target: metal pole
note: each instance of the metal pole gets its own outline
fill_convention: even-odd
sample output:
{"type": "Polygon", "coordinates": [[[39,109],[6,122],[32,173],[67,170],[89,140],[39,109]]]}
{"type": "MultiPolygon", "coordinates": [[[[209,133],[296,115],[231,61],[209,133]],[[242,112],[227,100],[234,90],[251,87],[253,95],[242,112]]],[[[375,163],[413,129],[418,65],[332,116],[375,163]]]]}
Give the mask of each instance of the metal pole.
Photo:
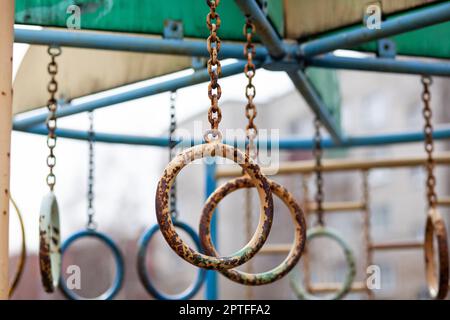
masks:
{"type": "Polygon", "coordinates": [[[14,14],[15,1],[0,1],[0,39],[1,43],[0,48],[0,300],[8,300],[9,286],[8,268],[9,264],[9,205],[10,171],[10,162],[12,103],[12,71],[13,49],[13,36],[14,14]]]}
{"type": "Polygon", "coordinates": [[[450,63],[438,62],[428,62],[413,60],[400,60],[384,58],[360,58],[340,57],[329,54],[326,55],[308,58],[306,60],[306,65],[311,66],[334,69],[357,70],[364,71],[385,72],[390,73],[426,75],[441,76],[450,77],[450,63]]]}
{"type": "Polygon", "coordinates": [[[339,145],[343,143],[343,138],[341,134],[340,129],[336,127],[335,121],[333,120],[332,116],[324,104],[321,98],[311,84],[302,70],[296,70],[287,72],[290,78],[297,89],[302,95],[315,114],[318,116],[324,126],[328,131],[332,137],[339,145]]]}
{"type": "MultiPolygon", "coordinates": [[[[164,39],[154,37],[129,35],[113,34],[102,32],[69,31],[51,30],[34,30],[15,28],[15,42],[47,46],[54,45],[69,47],[121,51],[125,51],[190,56],[209,57],[204,40],[186,40],[164,39]]],[[[234,43],[222,43],[220,53],[222,59],[231,58],[242,59],[243,45],[234,43]]],[[[268,55],[267,49],[261,46],[256,46],[256,52],[255,59],[260,60],[264,60],[268,55]]]]}
{"type": "MultiPolygon", "coordinates": [[[[394,168],[413,167],[424,166],[426,162],[426,156],[418,156],[416,157],[391,158],[371,159],[350,159],[324,160],[322,170],[325,172],[338,172],[343,171],[366,170],[388,168],[394,168]]],[[[312,173],[314,171],[315,165],[313,161],[293,161],[284,164],[280,164],[278,168],[277,175],[306,174],[312,173]]],[[[217,172],[216,179],[225,178],[236,177],[240,175],[242,171],[232,168],[234,169],[223,169],[217,172]]],[[[436,153],[435,161],[436,165],[450,165],[450,152],[442,152],[437,154],[436,153]]],[[[267,169],[263,168],[263,173],[268,172],[274,172],[272,168],[267,169]]]]}
{"type": "Polygon", "coordinates": [[[440,4],[432,5],[415,10],[410,13],[403,14],[397,17],[391,18],[386,21],[381,23],[381,29],[371,29],[364,27],[360,27],[354,30],[322,37],[318,39],[307,42],[300,45],[300,56],[309,57],[333,51],[334,50],[347,48],[371,41],[396,35],[402,33],[426,27],[448,21],[450,20],[450,3],[446,2],[440,4]]]}
{"type": "Polygon", "coordinates": [[[256,30],[262,42],[268,50],[270,55],[275,59],[280,59],[284,57],[286,53],[283,43],[279,36],[268,20],[264,13],[258,5],[255,0],[235,0],[236,3],[241,10],[246,16],[250,16],[256,28],[256,30]]]}
{"type": "MultiPolygon", "coordinates": [[[[346,139],[343,144],[338,145],[329,139],[323,139],[323,148],[373,147],[381,145],[386,145],[410,143],[423,141],[423,132],[405,132],[407,133],[389,134],[370,136],[353,136],[346,139]]],[[[148,146],[168,147],[168,137],[158,137],[127,135],[110,133],[96,132],[96,141],[107,143],[148,146]]],[[[280,150],[311,150],[313,146],[311,139],[302,139],[290,137],[291,138],[283,138],[276,142],[277,146],[280,150]]],[[[56,130],[58,137],[86,141],[89,137],[87,131],[60,128],[56,130]]],[[[14,124],[13,129],[18,131],[42,135],[47,135],[47,128],[43,125],[26,128],[20,127],[14,124]]],[[[450,138],[450,128],[443,128],[434,131],[433,136],[435,140],[445,140],[450,138]]],[[[191,146],[203,143],[202,139],[194,139],[184,143],[191,146]]],[[[259,144],[271,149],[272,141],[259,141],[259,144]]],[[[236,141],[232,140],[225,140],[225,144],[234,145],[236,141]]],[[[237,145],[244,145],[244,141],[237,141],[237,145]]],[[[177,142],[181,143],[184,141],[180,140],[177,142]]]]}
{"type": "MultiPolygon", "coordinates": [[[[125,102],[154,95],[165,92],[173,91],[204,82],[209,81],[209,75],[206,69],[194,72],[193,74],[181,77],[160,83],[154,84],[144,87],[131,90],[118,94],[112,95],[82,103],[69,105],[59,109],[56,116],[59,118],[65,117],[79,113],[92,111],[98,109],[125,102]]],[[[37,115],[21,119],[14,120],[14,129],[24,129],[39,124],[44,124],[47,118],[47,113],[42,113],[37,115]]],[[[241,73],[245,64],[244,60],[227,65],[223,66],[222,71],[222,75],[225,77],[241,73]]],[[[256,62],[256,66],[259,67],[261,65],[256,62]]]]}
{"type": "MultiPolygon", "coordinates": [[[[218,300],[218,280],[216,271],[208,270],[206,278],[206,283],[205,298],[208,300],[218,300]]],[[[216,165],[215,160],[214,162],[206,164],[206,179],[205,194],[206,198],[215,191],[216,187],[216,165]]],[[[214,244],[216,248],[218,248],[217,229],[217,209],[213,215],[211,222],[211,239],[214,244]]],[[[211,162],[213,158],[209,158],[208,161],[211,162]]]]}

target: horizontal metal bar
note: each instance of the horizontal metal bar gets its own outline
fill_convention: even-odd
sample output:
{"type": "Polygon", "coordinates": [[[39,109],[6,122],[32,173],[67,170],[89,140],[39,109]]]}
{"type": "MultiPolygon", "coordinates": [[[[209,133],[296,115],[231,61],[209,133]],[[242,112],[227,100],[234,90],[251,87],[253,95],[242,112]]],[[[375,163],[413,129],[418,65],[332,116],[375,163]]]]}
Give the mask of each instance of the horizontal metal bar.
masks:
{"type": "Polygon", "coordinates": [[[327,55],[308,58],[306,60],[306,65],[310,66],[335,69],[356,70],[365,71],[382,72],[404,74],[409,74],[441,76],[450,77],[450,63],[446,62],[427,62],[415,60],[400,60],[384,58],[362,58],[340,57],[329,54],[327,55]]]}
{"type": "Polygon", "coordinates": [[[327,130],[331,136],[334,141],[339,145],[343,142],[343,138],[339,128],[335,126],[336,124],[322,100],[314,88],[310,83],[305,74],[302,70],[297,70],[295,71],[288,71],[287,73],[292,81],[294,85],[304,98],[315,114],[320,119],[322,124],[327,130]]]}
{"type": "Polygon", "coordinates": [[[370,250],[379,250],[377,251],[384,250],[382,251],[391,250],[402,250],[415,249],[419,249],[423,248],[423,241],[404,241],[402,242],[391,242],[372,244],[369,246],[370,250]]]}
{"type": "MultiPolygon", "coordinates": [[[[424,141],[422,133],[405,133],[401,134],[384,135],[368,137],[350,137],[342,147],[373,147],[373,146],[424,141]],[[351,141],[357,141],[354,145],[351,141]]],[[[108,133],[96,132],[96,138],[98,142],[122,144],[139,145],[168,147],[168,137],[151,137],[108,133]]],[[[280,150],[312,150],[313,146],[313,142],[309,139],[300,139],[299,138],[283,138],[276,142],[277,146],[280,150]]],[[[61,128],[57,130],[59,137],[80,140],[88,140],[88,132],[79,130],[67,129],[61,128]]],[[[280,174],[295,172],[300,173],[305,172],[312,172],[314,165],[310,160],[299,164],[299,168],[281,167],[278,169],[280,174]]],[[[45,126],[41,125],[32,127],[22,126],[13,123],[13,130],[43,135],[47,135],[47,130],[45,126]]],[[[434,140],[450,139],[450,129],[435,129],[434,136],[434,140]]],[[[324,139],[324,146],[327,148],[334,148],[338,146],[328,139],[324,139]]],[[[260,141],[259,144],[271,149],[272,145],[271,141],[260,141]]],[[[226,174],[229,176],[235,176],[241,171],[237,170],[232,170],[226,174]]],[[[416,159],[414,165],[418,166],[423,164],[424,158],[416,159]]],[[[325,167],[324,170],[332,171],[336,169],[333,164],[333,167],[325,167]]],[[[203,142],[200,139],[191,142],[196,145],[203,142]]],[[[226,141],[227,144],[234,145],[235,140],[226,141]]],[[[447,164],[447,158],[442,160],[442,164],[447,164]]],[[[238,141],[237,145],[244,145],[242,141],[238,141]]],[[[436,160],[439,165],[440,162],[439,156],[436,160]]],[[[326,165],[329,160],[323,161],[326,165]]]]}
{"type": "Polygon", "coordinates": [[[279,36],[255,0],[235,0],[236,3],[241,10],[245,15],[250,17],[256,28],[256,31],[260,37],[262,42],[268,50],[271,56],[276,59],[281,59],[286,53],[283,43],[279,36]]]}
{"type": "MultiPolygon", "coordinates": [[[[425,156],[418,157],[393,158],[376,159],[350,159],[328,160],[323,160],[322,169],[325,172],[335,172],[361,170],[368,170],[386,168],[397,168],[423,166],[426,164],[426,158],[425,156]]],[[[294,161],[286,163],[282,163],[275,168],[262,168],[263,173],[277,172],[277,175],[306,174],[312,173],[315,169],[315,165],[314,161],[294,161]]],[[[216,178],[226,178],[239,176],[242,171],[232,168],[234,169],[226,169],[218,170],[216,178]]],[[[436,154],[434,158],[436,165],[446,165],[450,164],[450,152],[442,152],[436,154]]]]}
{"type": "MultiPolygon", "coordinates": [[[[123,51],[190,56],[209,57],[205,41],[199,40],[185,40],[167,39],[144,36],[140,36],[125,34],[85,31],[51,30],[47,29],[39,30],[24,29],[15,27],[15,42],[39,45],[57,45],[65,47],[85,48],[94,49],[119,51],[123,51]]],[[[243,55],[243,45],[235,43],[224,43],[221,44],[220,59],[231,58],[241,59],[243,55]]],[[[267,48],[257,45],[255,59],[264,60],[268,55],[267,48]]]]}
{"type": "MultiPolygon", "coordinates": [[[[332,213],[343,212],[354,212],[361,211],[365,209],[365,204],[362,202],[345,201],[347,202],[326,202],[322,203],[324,212],[332,213]]],[[[315,202],[312,202],[308,203],[308,210],[307,208],[308,213],[312,214],[316,212],[317,210],[317,205],[315,202]]]]}
{"type": "Polygon", "coordinates": [[[267,244],[262,247],[258,253],[258,254],[265,255],[285,254],[286,254],[291,250],[292,246],[292,244],[267,244]]]}
{"type": "MultiPolygon", "coordinates": [[[[335,292],[341,289],[343,285],[342,283],[314,283],[316,284],[311,284],[308,289],[311,293],[328,293],[335,292]]],[[[369,290],[367,287],[365,282],[353,282],[351,286],[350,292],[365,292],[369,290]]]]}
{"type": "Polygon", "coordinates": [[[437,201],[437,205],[446,207],[449,206],[450,206],[450,197],[446,196],[448,197],[438,197],[437,201]]]}
{"type": "MultiPolygon", "coordinates": [[[[210,76],[205,68],[192,74],[163,82],[149,85],[145,87],[130,90],[125,92],[96,99],[86,102],[75,104],[71,104],[58,109],[57,116],[59,118],[65,117],[79,113],[86,112],[133,100],[150,96],[165,92],[176,90],[208,81],[210,76]]],[[[22,129],[44,123],[47,118],[47,112],[37,115],[24,118],[18,118],[14,119],[14,129],[22,129]]],[[[245,65],[245,61],[239,61],[222,67],[222,75],[224,77],[242,73],[245,65]]],[[[261,67],[259,63],[255,63],[257,67],[261,67]]]]}
{"type": "Polygon", "coordinates": [[[318,39],[307,42],[300,45],[300,56],[309,57],[329,52],[338,49],[344,49],[374,40],[389,37],[406,32],[445,22],[450,20],[450,3],[446,2],[421,8],[394,18],[391,18],[381,23],[380,29],[370,29],[365,27],[361,27],[354,30],[339,33],[322,37],[318,39]]]}

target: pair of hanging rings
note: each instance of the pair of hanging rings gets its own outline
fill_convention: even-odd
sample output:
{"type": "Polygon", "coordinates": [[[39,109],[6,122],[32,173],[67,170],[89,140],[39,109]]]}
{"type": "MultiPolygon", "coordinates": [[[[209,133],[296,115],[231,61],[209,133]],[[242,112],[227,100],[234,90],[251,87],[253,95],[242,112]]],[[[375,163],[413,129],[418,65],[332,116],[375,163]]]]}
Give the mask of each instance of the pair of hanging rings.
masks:
{"type": "Polygon", "coordinates": [[[248,285],[261,285],[273,282],[286,274],[293,268],[300,258],[304,248],[306,237],[306,226],[303,213],[291,194],[283,187],[268,179],[262,174],[259,166],[243,152],[236,148],[223,144],[217,138],[207,143],[189,148],[174,158],[167,166],[158,184],[156,196],[156,212],[159,225],[164,237],[173,250],[183,259],[200,268],[217,270],[233,281],[248,285]],[[221,157],[231,160],[241,166],[244,172],[244,176],[233,180],[220,187],[209,197],[204,206],[200,226],[200,238],[205,254],[191,248],[180,238],[175,229],[169,210],[169,191],[178,173],[188,164],[194,161],[206,157],[221,157]],[[212,243],[210,235],[210,221],[217,205],[225,196],[239,189],[257,187],[260,201],[260,214],[258,227],[254,235],[244,248],[229,256],[219,256],[212,243]],[[276,194],[289,208],[295,224],[295,239],[291,250],[288,256],[281,265],[267,272],[258,274],[250,274],[230,269],[236,268],[251,259],[263,246],[269,234],[273,219],[273,203],[272,192],[276,194]]]}

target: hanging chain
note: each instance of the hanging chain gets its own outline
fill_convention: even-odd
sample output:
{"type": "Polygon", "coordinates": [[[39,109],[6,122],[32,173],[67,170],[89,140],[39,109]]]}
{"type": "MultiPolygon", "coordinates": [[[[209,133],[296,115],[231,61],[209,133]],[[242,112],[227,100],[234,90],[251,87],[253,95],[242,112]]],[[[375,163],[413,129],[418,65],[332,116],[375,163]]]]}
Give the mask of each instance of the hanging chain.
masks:
{"type": "Polygon", "coordinates": [[[427,153],[426,169],[427,171],[427,180],[426,184],[427,188],[427,196],[429,208],[435,208],[437,201],[437,197],[435,191],[436,179],[434,175],[434,171],[435,163],[433,157],[434,146],[433,141],[433,129],[431,121],[432,116],[432,112],[430,104],[431,94],[429,88],[432,83],[431,77],[427,76],[422,76],[421,80],[423,87],[422,97],[423,105],[423,115],[425,122],[424,128],[425,144],[425,150],[427,153]]]}
{"type": "Polygon", "coordinates": [[[247,62],[244,68],[244,73],[248,80],[245,90],[245,95],[247,99],[247,102],[245,110],[245,114],[248,121],[246,128],[246,134],[247,142],[246,151],[251,159],[257,159],[257,147],[255,143],[258,133],[258,131],[254,121],[257,115],[257,111],[256,106],[253,101],[256,94],[256,89],[252,82],[256,72],[256,68],[253,62],[253,58],[255,54],[255,47],[252,41],[252,37],[255,32],[255,27],[250,18],[247,15],[245,26],[244,24],[243,32],[246,37],[246,44],[244,47],[244,54],[247,59],[247,62]]]}
{"type": "Polygon", "coordinates": [[[321,133],[320,131],[321,125],[320,121],[317,117],[314,121],[315,132],[314,141],[314,148],[313,152],[315,159],[315,163],[316,185],[316,194],[315,199],[317,207],[316,209],[318,220],[318,224],[323,227],[324,221],[323,217],[324,213],[323,206],[323,188],[322,165],[322,158],[323,152],[321,142],[321,133]]]}
{"type": "Polygon", "coordinates": [[[56,94],[58,90],[58,84],[56,80],[56,76],[58,72],[58,66],[56,62],[56,57],[61,54],[61,49],[58,47],[48,47],[48,53],[51,58],[51,60],[47,67],[48,73],[50,76],[50,80],[47,87],[48,92],[50,96],[47,104],[48,112],[48,116],[46,121],[46,125],[48,130],[47,142],[47,146],[49,150],[49,154],[47,157],[47,165],[49,169],[49,174],[47,175],[46,182],[49,187],[52,192],[56,183],[56,177],[54,173],[54,168],[56,164],[56,157],[54,153],[54,149],[56,146],[56,142],[57,138],[56,135],[57,119],[56,115],[57,107],[57,103],[56,94]]]}
{"type": "MultiPolygon", "coordinates": [[[[364,208],[363,215],[363,224],[362,228],[363,232],[363,241],[365,242],[365,246],[366,250],[365,253],[366,269],[373,264],[373,254],[372,245],[371,230],[370,207],[370,195],[369,174],[369,170],[362,170],[362,184],[363,194],[362,199],[364,208]]],[[[372,291],[367,284],[365,287],[369,299],[372,300],[374,297],[373,291],[372,291]]],[[[366,277],[366,281],[368,281],[370,274],[368,273],[366,277]]]]}
{"type": "Polygon", "coordinates": [[[94,176],[95,166],[95,158],[94,148],[95,142],[94,119],[94,115],[92,111],[88,113],[89,121],[88,139],[89,143],[89,153],[88,158],[89,156],[88,169],[88,195],[87,193],[88,205],[87,212],[88,216],[87,229],[91,230],[95,230],[97,228],[97,224],[94,220],[95,211],[94,206],[94,182],[95,174],[94,176]]]}
{"type": "Polygon", "coordinates": [[[210,34],[207,40],[207,49],[210,55],[210,57],[207,63],[207,69],[210,76],[210,82],[208,86],[208,96],[211,101],[211,105],[208,111],[208,120],[211,125],[211,131],[217,136],[218,127],[222,117],[221,111],[219,107],[218,102],[221,96],[221,88],[218,82],[218,79],[221,74],[221,64],[218,58],[219,50],[220,52],[221,41],[217,34],[217,30],[219,29],[221,22],[219,14],[215,11],[221,0],[205,0],[210,8],[210,12],[207,14],[206,21],[210,34]]]}
{"type": "MultiPolygon", "coordinates": [[[[176,153],[176,146],[177,142],[174,136],[174,134],[177,128],[176,111],[176,98],[177,94],[174,90],[170,94],[170,115],[169,138],[169,162],[172,160],[176,153]]],[[[176,182],[175,180],[170,191],[170,211],[172,219],[175,220],[178,218],[177,199],[176,182]]]]}

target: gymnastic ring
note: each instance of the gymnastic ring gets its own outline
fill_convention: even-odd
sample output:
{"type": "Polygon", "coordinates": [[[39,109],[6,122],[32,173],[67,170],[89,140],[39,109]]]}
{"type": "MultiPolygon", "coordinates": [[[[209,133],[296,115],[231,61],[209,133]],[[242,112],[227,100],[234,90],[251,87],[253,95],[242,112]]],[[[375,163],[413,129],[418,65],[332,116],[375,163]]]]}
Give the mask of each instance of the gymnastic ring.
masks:
{"type": "MultiPolygon", "coordinates": [[[[268,179],[273,194],[280,198],[289,209],[295,225],[295,237],[290,252],[284,261],[278,266],[267,272],[252,274],[236,270],[220,270],[221,274],[233,281],[245,285],[250,285],[255,286],[269,284],[285,276],[298,262],[304,250],[306,239],[306,224],[304,215],[302,210],[291,193],[282,186],[273,181],[268,179]]],[[[229,181],[217,189],[211,194],[206,203],[200,220],[199,231],[202,246],[206,254],[211,255],[218,256],[218,253],[214,247],[210,237],[210,225],[212,217],[219,202],[225,197],[231,193],[239,189],[254,187],[254,183],[249,176],[244,176],[229,181]]]]}
{"type": "Polygon", "coordinates": [[[69,299],[76,300],[109,300],[113,299],[122,287],[124,275],[124,260],[119,248],[110,237],[103,233],[90,229],[86,229],[73,234],[63,242],[61,249],[62,257],[72,243],[81,238],[95,238],[107,245],[113,254],[116,267],[116,275],[112,285],[106,292],[95,298],[83,298],[67,287],[66,282],[62,275],[60,276],[59,283],[61,292],[69,299]]]}
{"type": "MultiPolygon", "coordinates": [[[[167,294],[160,291],[154,286],[147,271],[146,264],[147,248],[152,238],[160,229],[158,223],[146,231],[138,241],[138,245],[137,268],[139,277],[143,285],[149,294],[153,296],[155,299],[164,300],[188,300],[194,297],[202,287],[206,276],[206,269],[198,268],[197,276],[193,284],[181,293],[172,295],[167,294]]],[[[183,230],[192,238],[198,250],[201,250],[200,241],[198,236],[194,230],[185,223],[174,220],[174,226],[183,230]]]]}
{"type": "Polygon", "coordinates": [[[194,265],[200,268],[221,270],[234,268],[245,263],[255,255],[264,244],[269,234],[273,219],[273,201],[269,184],[265,176],[261,172],[260,167],[246,155],[238,149],[224,144],[217,141],[199,145],[187,149],[175,157],[166,167],[157,187],[155,203],[157,220],[160,226],[161,231],[164,237],[170,246],[181,258],[194,265]],[[221,157],[231,160],[240,165],[243,170],[252,178],[250,179],[257,181],[256,186],[258,190],[260,201],[260,217],[258,226],[256,231],[252,238],[246,246],[230,256],[222,257],[209,256],[196,251],[188,246],[180,237],[176,231],[171,218],[169,207],[169,191],[178,173],[189,163],[205,157],[221,157]]]}
{"type": "Polygon", "coordinates": [[[343,249],[348,268],[347,274],[341,289],[335,293],[327,297],[320,297],[309,293],[301,284],[299,273],[299,269],[295,268],[290,274],[290,281],[291,287],[299,299],[308,300],[338,300],[344,297],[351,290],[352,284],[356,274],[356,266],[353,254],[350,248],[337,232],[332,229],[325,227],[319,226],[308,230],[307,235],[307,240],[308,242],[317,237],[325,237],[334,240],[343,249]]]}
{"type": "Polygon", "coordinates": [[[45,291],[49,293],[54,292],[58,285],[58,282],[61,270],[61,258],[60,235],[60,229],[59,210],[57,200],[54,193],[50,191],[43,199],[41,205],[39,223],[40,246],[39,247],[39,261],[42,283],[45,291]]]}
{"type": "Polygon", "coordinates": [[[428,288],[430,295],[433,299],[445,299],[449,288],[448,284],[449,282],[449,258],[447,234],[445,224],[439,212],[435,208],[431,208],[428,213],[426,222],[424,250],[425,256],[425,265],[428,288]],[[439,269],[439,273],[436,277],[436,271],[437,267],[435,262],[434,243],[434,236],[436,236],[438,249],[439,269]]]}
{"type": "Polygon", "coordinates": [[[10,195],[10,201],[13,207],[16,212],[19,222],[21,230],[22,243],[21,246],[21,252],[16,271],[9,289],[9,298],[11,298],[23,274],[24,269],[26,260],[26,239],[25,228],[23,218],[19,208],[13,198],[10,195]]]}

